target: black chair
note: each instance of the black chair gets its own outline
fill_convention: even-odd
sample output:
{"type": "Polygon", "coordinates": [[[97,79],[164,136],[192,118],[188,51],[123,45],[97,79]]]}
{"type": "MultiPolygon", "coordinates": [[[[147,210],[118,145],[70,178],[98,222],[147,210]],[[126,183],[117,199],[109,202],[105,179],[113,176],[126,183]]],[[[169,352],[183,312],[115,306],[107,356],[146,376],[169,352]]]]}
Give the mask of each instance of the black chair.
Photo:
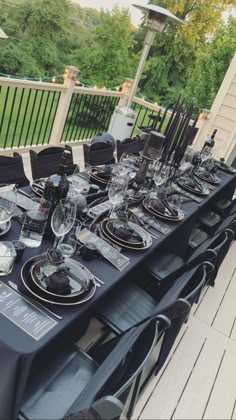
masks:
{"type": "Polygon", "coordinates": [[[13,156],[14,157],[6,156],[0,156],[0,183],[15,184],[21,187],[27,186],[30,183],[25,174],[22,157],[19,153],[15,152],[14,151],[13,156]]]}
{"type": "Polygon", "coordinates": [[[112,144],[101,142],[97,142],[95,143],[90,145],[85,143],[83,145],[84,161],[85,165],[96,166],[107,164],[111,164],[115,163],[114,155],[113,154],[113,148],[112,144]]]}
{"type": "MultiPolygon", "coordinates": [[[[122,333],[151,315],[156,312],[166,314],[165,311],[169,304],[174,302],[180,297],[188,300],[189,293],[194,290],[201,281],[205,284],[207,271],[204,268],[204,274],[201,270],[202,264],[201,265],[189,270],[174,281],[168,291],[159,302],[155,298],[132,282],[125,282],[116,290],[111,292],[103,299],[99,308],[98,309],[97,318],[101,321],[111,330],[116,334],[122,333]]],[[[204,267],[211,263],[204,263],[204,267]]],[[[192,304],[192,298],[188,301],[192,304]]]]}
{"type": "Polygon", "coordinates": [[[123,284],[115,293],[111,293],[103,300],[97,316],[106,326],[110,330],[116,334],[120,334],[139,322],[144,318],[160,313],[168,318],[171,322],[171,326],[165,334],[159,356],[152,354],[152,366],[149,365],[148,375],[146,375],[145,382],[150,379],[154,372],[156,375],[165,362],[179,332],[184,322],[188,319],[192,305],[198,302],[201,292],[206,285],[208,285],[211,274],[214,269],[214,265],[208,262],[205,262],[194,269],[190,270],[175,281],[173,285],[164,297],[160,302],[155,301],[152,297],[143,290],[132,283],[128,284],[123,284]]]}
{"type": "Polygon", "coordinates": [[[209,235],[213,235],[222,220],[221,216],[210,209],[206,209],[201,213],[199,217],[199,221],[204,231],[205,230],[209,235]]]}
{"type": "MultiPolygon", "coordinates": [[[[222,262],[222,255],[225,256],[233,239],[234,235],[233,231],[225,229],[229,232],[227,233],[225,230],[202,243],[193,253],[189,259],[185,259],[170,253],[163,253],[156,256],[152,256],[145,261],[143,265],[144,268],[147,273],[151,274],[152,278],[156,281],[159,286],[163,284],[166,288],[174,280],[188,270],[195,267],[205,261],[212,262],[216,267],[216,276],[219,268],[219,263],[215,260],[222,262]]],[[[212,286],[215,284],[212,281],[212,286]]]]}
{"type": "Polygon", "coordinates": [[[212,208],[215,212],[224,217],[230,212],[232,205],[232,201],[225,198],[219,198],[219,199],[212,203],[212,208]]]}
{"type": "Polygon", "coordinates": [[[133,138],[134,139],[130,138],[123,140],[124,141],[117,140],[116,144],[117,148],[117,160],[119,161],[122,154],[125,153],[129,153],[138,154],[142,151],[144,147],[146,142],[144,140],[133,138]]]}
{"type": "Polygon", "coordinates": [[[189,239],[188,242],[186,253],[186,257],[189,258],[196,249],[209,238],[208,234],[204,231],[198,227],[195,227],[192,231],[189,239]]]}
{"type": "Polygon", "coordinates": [[[151,351],[170,323],[166,317],[159,316],[152,320],[149,320],[125,333],[122,337],[111,340],[112,348],[106,356],[103,361],[99,362],[77,348],[69,346],[65,343],[60,345],[55,352],[50,351],[42,352],[41,358],[31,371],[25,398],[20,411],[23,418],[32,420],[37,419],[59,419],[91,408],[96,401],[108,395],[118,398],[127,408],[128,412],[132,413],[134,407],[132,395],[135,382],[142,373],[146,361],[151,351]]]}
{"type": "Polygon", "coordinates": [[[44,149],[37,153],[36,151],[31,149],[29,152],[30,156],[31,168],[33,180],[50,177],[49,176],[56,173],[58,169],[62,154],[65,149],[71,152],[71,160],[67,170],[67,175],[72,175],[74,171],[76,166],[73,161],[73,154],[72,149],[69,145],[65,145],[65,148],[61,147],[49,147],[44,149]]]}
{"type": "Polygon", "coordinates": [[[90,408],[81,411],[63,418],[66,420],[101,420],[105,419],[107,420],[111,420],[115,418],[119,418],[122,413],[124,406],[118,399],[112,396],[102,397],[100,400],[94,402],[90,408]]]}

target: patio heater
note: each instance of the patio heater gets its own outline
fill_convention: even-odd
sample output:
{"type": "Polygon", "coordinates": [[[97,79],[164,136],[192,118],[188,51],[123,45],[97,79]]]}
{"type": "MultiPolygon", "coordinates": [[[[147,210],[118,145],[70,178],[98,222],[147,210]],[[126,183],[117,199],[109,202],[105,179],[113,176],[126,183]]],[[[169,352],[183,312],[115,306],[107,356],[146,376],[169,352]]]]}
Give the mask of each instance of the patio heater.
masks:
{"type": "Polygon", "coordinates": [[[154,40],[156,32],[162,32],[164,29],[167,17],[182,23],[183,21],[176,17],[176,16],[166,9],[152,4],[143,6],[135,4],[132,5],[145,13],[146,13],[146,20],[148,29],[145,40],[144,46],[133,83],[129,94],[126,106],[122,107],[116,107],[112,117],[108,132],[116,139],[120,139],[122,140],[131,136],[136,117],[136,113],[131,109],[132,102],[142,74],[143,68],[149,52],[154,40]]]}

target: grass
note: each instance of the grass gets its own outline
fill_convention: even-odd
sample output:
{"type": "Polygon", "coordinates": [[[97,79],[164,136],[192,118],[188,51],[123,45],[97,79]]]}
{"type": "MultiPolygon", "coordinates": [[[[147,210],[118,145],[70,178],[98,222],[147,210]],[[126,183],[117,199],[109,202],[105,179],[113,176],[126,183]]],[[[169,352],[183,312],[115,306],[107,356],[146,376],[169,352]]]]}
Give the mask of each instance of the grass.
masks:
{"type": "MultiPolygon", "coordinates": [[[[40,144],[48,144],[58,103],[60,93],[47,91],[39,91],[31,89],[13,88],[0,87],[0,148],[7,148],[40,144]]],[[[62,138],[67,141],[76,140],[73,136],[77,133],[76,137],[81,139],[92,138],[102,129],[98,127],[80,127],[69,120],[65,126],[64,134],[62,138]],[[68,131],[67,139],[64,138],[68,131]]],[[[138,117],[135,125],[134,134],[136,133],[137,127],[141,126],[150,125],[151,121],[149,115],[154,112],[142,106],[136,104],[135,109],[138,113],[138,117]]],[[[167,120],[162,128],[167,124],[167,120]]]]}

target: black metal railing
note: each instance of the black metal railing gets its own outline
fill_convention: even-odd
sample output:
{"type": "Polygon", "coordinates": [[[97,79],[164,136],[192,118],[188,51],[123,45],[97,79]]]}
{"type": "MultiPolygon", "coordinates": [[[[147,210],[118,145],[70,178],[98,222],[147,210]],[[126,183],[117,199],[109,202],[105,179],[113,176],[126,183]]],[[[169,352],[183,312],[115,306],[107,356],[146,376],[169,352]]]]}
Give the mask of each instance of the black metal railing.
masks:
{"type": "Polygon", "coordinates": [[[119,101],[119,97],[95,95],[83,94],[74,92],[68,112],[61,140],[61,142],[68,142],[78,140],[90,139],[98,133],[101,132],[107,131],[109,126],[111,117],[119,101]]]}
{"type": "Polygon", "coordinates": [[[10,87],[0,86],[0,148],[9,148],[25,146],[29,146],[49,143],[50,136],[60,96],[60,92],[56,92],[30,88],[10,87]]]}
{"type": "Polygon", "coordinates": [[[146,107],[146,105],[141,105],[137,103],[133,102],[132,105],[132,109],[137,112],[137,116],[134,127],[133,128],[131,136],[132,136],[137,133],[137,129],[143,126],[149,126],[151,125],[153,121],[152,122],[151,116],[157,114],[157,111],[155,111],[151,109],[146,107]]]}

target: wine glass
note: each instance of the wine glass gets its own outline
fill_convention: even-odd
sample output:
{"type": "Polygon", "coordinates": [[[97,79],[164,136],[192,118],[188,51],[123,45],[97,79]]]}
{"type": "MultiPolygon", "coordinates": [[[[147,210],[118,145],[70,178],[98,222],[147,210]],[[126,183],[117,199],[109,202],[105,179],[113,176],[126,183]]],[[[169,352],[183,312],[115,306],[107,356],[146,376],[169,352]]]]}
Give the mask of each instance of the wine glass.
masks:
{"type": "Polygon", "coordinates": [[[124,152],[121,156],[119,161],[118,165],[114,168],[113,173],[118,176],[129,176],[129,178],[132,178],[136,174],[134,162],[135,162],[135,157],[133,154],[124,152]]]}
{"type": "Polygon", "coordinates": [[[62,199],[58,204],[55,209],[52,215],[51,222],[51,227],[54,234],[56,238],[55,239],[53,247],[56,249],[60,238],[68,233],[72,227],[74,223],[76,217],[76,213],[77,207],[75,202],[69,199],[62,199]]]}
{"type": "Polygon", "coordinates": [[[158,192],[160,186],[164,184],[167,181],[168,177],[168,169],[167,165],[160,162],[158,162],[156,166],[153,179],[154,179],[155,186],[156,188],[156,192],[158,192]]]}
{"type": "Polygon", "coordinates": [[[108,193],[109,199],[112,204],[112,207],[111,214],[112,216],[115,206],[121,203],[127,191],[128,183],[126,178],[119,177],[115,177],[117,178],[114,178],[109,188],[108,193]]]}
{"type": "Polygon", "coordinates": [[[11,218],[14,214],[16,210],[17,194],[16,190],[11,186],[13,185],[5,184],[0,184],[0,226],[1,230],[4,230],[7,222],[10,221],[11,218]]]}
{"type": "Polygon", "coordinates": [[[89,178],[90,176],[87,168],[87,171],[86,169],[83,175],[81,175],[79,165],[77,165],[74,171],[72,178],[72,184],[73,190],[77,193],[81,194],[82,191],[89,188],[89,178]],[[84,175],[86,176],[83,176],[84,175]]]}

